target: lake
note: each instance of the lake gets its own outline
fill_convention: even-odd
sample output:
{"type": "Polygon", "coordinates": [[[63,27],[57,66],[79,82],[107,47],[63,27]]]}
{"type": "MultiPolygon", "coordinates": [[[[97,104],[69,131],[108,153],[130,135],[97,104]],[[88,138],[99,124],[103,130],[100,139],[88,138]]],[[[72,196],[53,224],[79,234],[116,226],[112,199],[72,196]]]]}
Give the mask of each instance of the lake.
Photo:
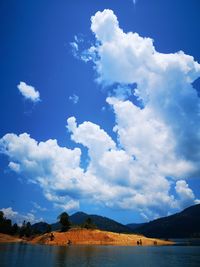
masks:
{"type": "Polygon", "coordinates": [[[19,244],[0,244],[0,267],[76,267],[130,267],[168,267],[172,266],[177,267],[200,267],[200,246],[171,246],[137,247],[113,246],[77,246],[59,247],[35,245],[19,244]]]}

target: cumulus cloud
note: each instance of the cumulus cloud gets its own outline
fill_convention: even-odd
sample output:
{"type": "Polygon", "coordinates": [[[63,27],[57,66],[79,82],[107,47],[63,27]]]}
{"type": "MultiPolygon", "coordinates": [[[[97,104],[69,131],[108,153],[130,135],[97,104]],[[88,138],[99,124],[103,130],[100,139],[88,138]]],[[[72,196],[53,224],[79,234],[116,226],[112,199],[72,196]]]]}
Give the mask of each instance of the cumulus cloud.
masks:
{"type": "Polygon", "coordinates": [[[17,172],[30,182],[37,184],[43,189],[46,197],[58,204],[62,203],[66,204],[69,200],[62,196],[66,193],[73,189],[73,185],[82,174],[82,170],[79,168],[81,151],[78,147],[72,150],[59,146],[56,140],[49,140],[39,143],[35,140],[31,138],[28,134],[25,133],[18,136],[14,134],[6,134],[0,141],[0,152],[8,156],[10,160],[9,166],[13,171],[17,172]]]}
{"type": "MultiPolygon", "coordinates": [[[[118,144],[130,156],[136,160],[130,164],[134,171],[135,176],[140,177],[140,182],[145,184],[147,180],[151,180],[152,183],[156,182],[165,184],[166,188],[163,192],[163,196],[170,197],[168,192],[171,185],[171,179],[186,179],[190,177],[198,177],[200,173],[199,165],[200,157],[200,126],[199,122],[200,116],[200,101],[196,91],[193,87],[192,83],[200,76],[200,65],[196,62],[192,56],[187,55],[182,51],[175,53],[167,54],[159,53],[154,46],[151,38],[140,37],[138,33],[125,33],[119,26],[118,20],[112,10],[105,10],[102,12],[97,12],[91,19],[91,29],[96,38],[97,43],[88,49],[88,59],[93,61],[98,78],[97,82],[108,88],[110,94],[115,95],[107,98],[107,102],[112,106],[116,117],[116,125],[113,130],[117,133],[118,139],[118,144]],[[127,94],[127,87],[130,88],[131,83],[133,94],[142,104],[138,106],[127,100],[122,94],[127,94]]],[[[171,202],[175,206],[181,205],[180,202],[174,201],[172,196],[171,202]]],[[[160,191],[159,189],[152,190],[153,194],[160,191]]],[[[195,198],[191,196],[191,201],[195,202],[195,198]]],[[[129,205],[124,202],[124,206],[129,205]]],[[[146,197],[143,197],[141,203],[146,197]]]]}
{"type": "Polygon", "coordinates": [[[77,104],[79,101],[79,96],[78,96],[75,94],[71,95],[73,96],[69,96],[69,100],[74,104],[77,104]]]}
{"type": "MultiPolygon", "coordinates": [[[[91,18],[92,24],[91,28],[100,44],[95,46],[95,52],[99,55],[94,62],[98,76],[98,82],[109,85],[117,83],[127,84],[136,83],[137,87],[134,91],[134,95],[143,102],[144,107],[144,111],[139,111],[135,114],[140,122],[140,114],[148,113],[148,116],[143,123],[150,124],[151,120],[163,125],[171,135],[170,138],[174,144],[176,152],[178,156],[182,155],[183,160],[187,160],[188,164],[193,166],[192,170],[198,172],[200,153],[200,128],[199,124],[200,110],[200,101],[196,91],[191,84],[200,76],[200,65],[194,61],[194,58],[185,54],[181,51],[173,54],[163,54],[156,51],[151,38],[145,38],[141,37],[136,33],[125,33],[119,28],[119,24],[117,18],[111,10],[105,10],[102,12],[98,12],[91,18]]],[[[137,123],[136,128],[140,127],[137,123]]],[[[136,106],[135,110],[139,110],[136,106]]],[[[157,136],[160,136],[159,131],[157,136]]]]}
{"type": "Polygon", "coordinates": [[[140,160],[133,157],[131,153],[123,149],[118,148],[115,142],[110,138],[106,132],[97,125],[90,122],[84,122],[83,124],[77,125],[75,118],[72,117],[68,119],[68,129],[72,132],[71,136],[72,140],[87,147],[90,160],[90,162],[85,173],[85,176],[90,183],[90,191],[93,195],[93,199],[99,201],[110,207],[116,207],[124,209],[137,209],[144,213],[145,212],[152,208],[157,210],[158,214],[166,214],[167,209],[176,208],[178,205],[173,195],[170,195],[170,184],[168,180],[159,173],[158,174],[155,166],[151,167],[150,162],[146,163],[144,159],[140,160]]]}
{"type": "Polygon", "coordinates": [[[35,103],[39,101],[40,101],[40,95],[39,91],[36,90],[33,86],[29,85],[28,85],[24,82],[21,81],[17,86],[17,87],[22,95],[23,95],[24,98],[31,101],[35,103]]]}
{"type": "Polygon", "coordinates": [[[175,188],[179,198],[179,202],[181,207],[183,208],[189,206],[193,204],[199,204],[200,202],[200,200],[196,199],[195,198],[193,191],[191,190],[185,180],[180,180],[176,182],[176,184],[175,188]]]}
{"type": "MultiPolygon", "coordinates": [[[[158,165],[161,159],[165,157],[165,161],[161,162],[160,169],[167,175],[182,177],[199,175],[200,143],[200,101],[196,91],[191,84],[200,76],[200,65],[190,56],[181,51],[173,54],[165,54],[157,52],[154,46],[152,38],[144,38],[135,33],[130,32],[126,33],[119,27],[119,23],[115,15],[112,10],[105,10],[102,12],[97,12],[91,19],[91,28],[98,42],[92,49],[97,55],[94,61],[96,71],[98,75],[98,82],[105,85],[115,85],[116,83],[124,85],[134,84],[138,85],[133,90],[134,95],[144,104],[142,109],[128,101],[118,101],[119,97],[116,94],[115,98],[108,98],[107,102],[113,106],[116,117],[116,124],[115,131],[117,131],[121,145],[134,156],[138,157],[139,155],[145,158],[149,156],[153,164],[158,165]]],[[[119,89],[123,90],[123,86],[119,89]]]]}
{"type": "Polygon", "coordinates": [[[39,221],[43,221],[43,219],[41,218],[36,218],[34,214],[30,213],[30,212],[26,214],[19,213],[18,211],[13,210],[12,206],[7,208],[1,208],[0,210],[4,213],[4,217],[8,218],[6,219],[11,219],[12,221],[13,222],[19,224],[17,225],[22,225],[23,221],[25,220],[26,222],[30,222],[32,224],[39,221]]]}
{"type": "Polygon", "coordinates": [[[70,117],[67,121],[68,123],[68,127],[67,125],[68,130],[72,132],[71,139],[77,143],[83,144],[84,146],[88,147],[89,151],[89,156],[94,159],[98,160],[98,159],[104,152],[113,148],[115,148],[115,144],[114,142],[108,134],[96,124],[87,121],[77,127],[76,120],[74,117],[70,117]]]}

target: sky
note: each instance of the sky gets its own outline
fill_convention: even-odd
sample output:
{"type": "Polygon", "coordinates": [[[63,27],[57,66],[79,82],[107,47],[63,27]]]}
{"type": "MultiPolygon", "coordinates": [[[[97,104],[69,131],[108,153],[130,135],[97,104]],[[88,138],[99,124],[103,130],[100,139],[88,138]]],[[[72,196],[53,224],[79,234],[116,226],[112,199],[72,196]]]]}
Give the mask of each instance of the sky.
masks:
{"type": "Polygon", "coordinates": [[[1,79],[0,102],[0,208],[8,218],[20,223],[24,220],[34,222],[44,220],[50,223],[56,221],[59,214],[65,210],[70,214],[79,211],[106,216],[123,223],[144,222],[180,211],[188,206],[200,203],[200,98],[200,39],[199,16],[200,2],[196,0],[147,0],[112,0],[8,1],[0,1],[0,33],[1,37],[0,54],[1,58],[0,67],[1,79]]]}

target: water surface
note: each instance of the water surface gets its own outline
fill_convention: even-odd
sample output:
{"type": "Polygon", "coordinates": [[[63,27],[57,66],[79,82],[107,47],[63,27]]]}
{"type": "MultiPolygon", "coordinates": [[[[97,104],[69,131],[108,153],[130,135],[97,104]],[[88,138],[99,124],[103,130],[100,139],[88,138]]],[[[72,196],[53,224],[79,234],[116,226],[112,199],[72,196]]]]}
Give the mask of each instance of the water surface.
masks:
{"type": "Polygon", "coordinates": [[[0,244],[0,267],[76,267],[130,267],[156,267],[154,266],[163,267],[168,267],[172,266],[177,267],[200,267],[200,246],[183,246],[137,247],[113,246],[73,246],[59,247],[21,244],[0,244]]]}

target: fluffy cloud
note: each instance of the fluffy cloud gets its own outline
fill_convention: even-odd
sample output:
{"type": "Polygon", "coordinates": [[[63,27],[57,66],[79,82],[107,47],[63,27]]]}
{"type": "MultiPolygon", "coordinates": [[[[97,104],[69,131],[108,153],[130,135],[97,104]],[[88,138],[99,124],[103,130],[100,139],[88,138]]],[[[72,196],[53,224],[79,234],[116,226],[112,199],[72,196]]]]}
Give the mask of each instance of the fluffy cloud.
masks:
{"type": "MultiPolygon", "coordinates": [[[[200,65],[196,62],[192,56],[187,55],[182,51],[172,54],[165,54],[157,52],[154,46],[152,38],[144,38],[135,33],[130,32],[126,33],[119,27],[119,23],[115,15],[112,10],[105,10],[102,12],[97,12],[91,19],[91,29],[96,38],[96,44],[88,49],[88,60],[92,60],[95,65],[95,69],[98,75],[97,82],[110,89],[115,93],[120,87],[120,94],[114,93],[115,96],[107,98],[107,102],[112,106],[116,117],[116,125],[113,130],[117,133],[119,146],[131,157],[136,160],[130,164],[126,164],[134,175],[131,176],[134,181],[140,180],[142,185],[143,198],[136,197],[137,200],[141,199],[141,204],[147,198],[145,194],[152,195],[149,191],[145,191],[145,185],[149,179],[152,184],[158,184],[158,188],[151,188],[152,192],[156,199],[156,193],[161,193],[159,189],[160,184],[165,184],[165,188],[162,192],[159,197],[169,201],[174,207],[186,206],[188,202],[181,200],[175,200],[173,196],[169,196],[169,190],[173,185],[172,179],[180,179],[192,177],[198,177],[200,173],[199,165],[200,157],[200,101],[196,91],[193,87],[192,83],[200,76],[200,65]],[[133,95],[143,104],[138,106],[122,97],[130,86],[132,84],[133,95]]],[[[188,187],[188,191],[192,192],[190,199],[190,204],[196,201],[192,190],[188,187]]],[[[158,203],[159,199],[153,201],[153,197],[149,201],[158,203]]],[[[128,207],[129,200],[123,204],[128,207]]],[[[125,177],[127,172],[123,171],[125,177]]],[[[126,181],[131,180],[126,177],[126,181]]],[[[103,162],[101,158],[99,161],[103,162]]]]}
{"type": "Polygon", "coordinates": [[[113,148],[115,148],[115,143],[107,133],[97,125],[93,123],[89,122],[85,122],[77,127],[76,120],[73,116],[67,120],[68,124],[67,129],[72,132],[72,137],[71,135],[72,140],[76,142],[76,143],[80,143],[89,148],[89,156],[94,159],[98,160],[98,159],[104,152],[109,150],[113,148]]]}
{"type": "Polygon", "coordinates": [[[113,106],[116,117],[116,125],[115,130],[118,134],[120,144],[130,153],[138,158],[139,157],[158,165],[163,174],[168,175],[181,177],[196,176],[200,174],[199,168],[200,152],[200,101],[196,91],[191,84],[200,76],[200,65],[194,61],[193,57],[185,54],[181,51],[173,54],[165,54],[157,52],[154,46],[152,38],[145,38],[141,37],[136,33],[125,33],[120,29],[118,21],[112,10],[105,10],[102,12],[97,12],[91,19],[91,29],[95,35],[98,42],[93,48],[96,55],[93,59],[98,76],[98,82],[105,85],[126,84],[132,84],[137,85],[135,89],[133,87],[134,94],[142,103],[142,109],[129,101],[118,101],[119,97],[115,98],[108,98],[107,102],[113,106]]]}
{"type": "Polygon", "coordinates": [[[127,101],[120,102],[114,99],[108,98],[107,102],[113,106],[116,115],[117,125],[115,128],[119,136],[120,143],[124,147],[136,157],[141,156],[146,160],[148,156],[152,163],[158,165],[161,160],[165,157],[160,166],[162,172],[168,175],[182,177],[199,175],[200,145],[200,101],[196,91],[191,84],[200,76],[200,65],[194,61],[194,58],[185,54],[181,51],[173,54],[163,54],[156,51],[151,38],[145,38],[141,37],[136,33],[125,33],[119,27],[118,21],[112,10],[105,10],[102,12],[97,12],[91,19],[92,23],[91,28],[98,42],[93,48],[96,54],[94,62],[98,77],[98,82],[105,85],[120,84],[137,84],[134,94],[143,104],[143,109],[127,101]]]}
{"type": "Polygon", "coordinates": [[[191,205],[195,203],[195,204],[199,204],[200,202],[200,200],[196,199],[194,202],[195,197],[193,191],[191,190],[185,180],[180,180],[176,182],[176,184],[175,188],[179,198],[179,202],[181,207],[185,207],[191,205]]]}
{"type": "Polygon", "coordinates": [[[30,222],[32,224],[39,221],[43,221],[43,219],[42,218],[36,219],[38,218],[35,218],[34,214],[30,213],[24,214],[22,214],[18,212],[13,210],[12,207],[7,207],[9,208],[1,208],[0,210],[4,213],[4,217],[8,218],[6,219],[11,219],[13,223],[14,222],[18,224],[18,225],[22,225],[22,223],[25,219],[26,222],[30,222]]]}
{"type": "Polygon", "coordinates": [[[107,98],[107,102],[112,105],[116,116],[116,125],[113,130],[117,133],[120,144],[130,156],[134,156],[144,170],[147,170],[146,176],[151,172],[160,174],[165,176],[186,177],[197,169],[194,163],[183,158],[182,155],[177,155],[176,150],[176,141],[170,128],[163,121],[159,120],[155,114],[153,116],[151,109],[147,108],[141,109],[129,101],[122,101],[115,98],[107,98]]]}
{"type": "MultiPolygon", "coordinates": [[[[134,152],[135,157],[131,156],[134,154],[130,150],[130,154],[128,148],[134,148],[134,144],[129,144],[125,150],[119,149],[111,138],[107,134],[107,133],[98,126],[90,122],[85,122],[78,126],[74,117],[68,118],[68,129],[72,132],[71,136],[72,140],[87,147],[90,160],[89,165],[85,173],[87,180],[93,187],[91,191],[94,200],[100,201],[110,207],[119,207],[123,209],[135,209],[140,210],[141,213],[150,213],[150,209],[156,210],[158,214],[166,214],[167,210],[179,207],[179,202],[169,193],[171,186],[169,181],[162,175],[158,172],[158,168],[151,162],[151,158],[148,154],[145,159],[143,156],[143,151],[141,151],[141,155],[134,152]]],[[[138,144],[138,151],[142,150],[141,149],[137,139],[135,144],[138,144]]],[[[115,99],[115,103],[125,103],[115,99]]],[[[127,120],[133,117],[131,116],[127,116],[127,120]]],[[[155,160],[158,160],[160,153],[159,154],[155,160]]],[[[126,120],[123,120],[126,126],[126,120]]],[[[127,131],[127,139],[129,134],[127,131]]]]}
{"type": "MultiPolygon", "coordinates": [[[[54,207],[70,211],[79,209],[79,201],[84,199],[90,201],[94,204],[103,204],[109,207],[117,207],[123,209],[129,209],[138,210],[145,216],[165,215],[169,209],[173,209],[179,207],[179,203],[173,196],[169,194],[171,186],[168,180],[154,171],[154,169],[148,169],[149,165],[135,159],[124,150],[117,148],[115,142],[98,126],[90,122],[85,122],[78,126],[74,117],[68,119],[68,128],[71,132],[71,136],[74,141],[87,147],[90,160],[88,167],[84,170],[80,167],[80,149],[76,148],[73,150],[59,146],[55,140],[50,140],[38,143],[27,134],[22,134],[18,136],[13,134],[6,134],[0,141],[1,153],[7,155],[10,161],[8,166],[29,182],[35,183],[42,188],[46,198],[54,203],[54,207]]],[[[190,203],[195,202],[195,197],[190,198],[190,203]]],[[[36,203],[34,207],[42,209],[36,203]]]]}
{"type": "MultiPolygon", "coordinates": [[[[9,166],[12,170],[24,176],[24,179],[28,179],[28,181],[39,185],[44,191],[45,196],[49,199],[52,199],[55,203],[60,204],[66,203],[71,200],[65,198],[63,194],[67,195],[67,191],[72,191],[77,179],[82,176],[82,171],[79,167],[81,153],[80,149],[76,148],[72,150],[59,146],[56,140],[49,140],[39,143],[30,137],[28,134],[25,133],[18,136],[14,134],[6,134],[0,141],[0,152],[8,156],[10,161],[9,166]]],[[[71,192],[72,196],[73,192],[71,192]]]]}
{"type": "MultiPolygon", "coordinates": [[[[156,51],[151,38],[144,38],[135,33],[130,32],[125,34],[121,28],[120,30],[118,21],[112,10],[105,10],[102,12],[97,12],[91,19],[91,29],[95,35],[98,42],[98,44],[92,48],[98,55],[95,62],[97,71],[99,75],[99,81],[109,84],[114,82],[125,83],[137,83],[140,96],[144,99],[148,97],[148,91],[150,91],[152,87],[158,85],[158,82],[163,82],[163,78],[174,79],[174,75],[179,75],[184,78],[182,82],[186,81],[190,83],[198,77],[200,72],[199,64],[195,62],[192,56],[185,55],[182,51],[172,54],[163,54],[156,51]]],[[[160,88],[160,90],[165,91],[165,88],[160,88]]]]}
{"type": "Polygon", "coordinates": [[[36,90],[33,86],[29,85],[28,85],[24,82],[21,81],[17,86],[17,87],[22,95],[23,95],[24,98],[29,100],[35,103],[39,101],[40,101],[40,95],[39,91],[36,90]]]}

